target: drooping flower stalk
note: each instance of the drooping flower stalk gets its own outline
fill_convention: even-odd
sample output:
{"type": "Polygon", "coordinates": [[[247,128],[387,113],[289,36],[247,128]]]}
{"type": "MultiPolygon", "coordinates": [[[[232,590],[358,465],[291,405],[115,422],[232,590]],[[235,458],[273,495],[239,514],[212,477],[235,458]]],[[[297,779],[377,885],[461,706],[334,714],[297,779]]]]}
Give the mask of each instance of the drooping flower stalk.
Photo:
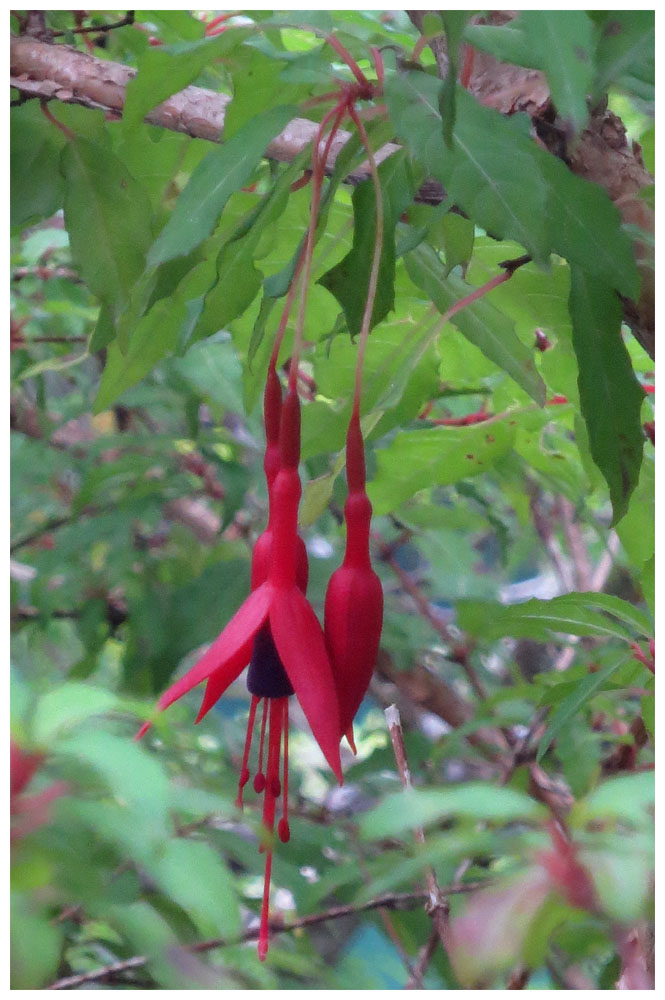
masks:
{"type": "Polygon", "coordinates": [[[383,595],[380,580],[371,567],[369,540],[372,507],[366,492],[366,475],[364,449],[360,420],[363,366],[375,302],[383,240],[383,198],[375,159],[364,128],[354,109],[350,107],[349,112],[366,149],[375,191],[376,211],[376,226],[374,250],[368,285],[368,290],[359,338],[353,402],[346,442],[346,470],[348,494],[344,512],[346,528],[346,546],[342,565],[333,573],[327,589],[325,605],[325,637],[334,672],[340,708],[341,735],[345,734],[350,745],[355,750],[352,725],[354,717],[367,690],[377,658],[383,619],[383,595]]]}

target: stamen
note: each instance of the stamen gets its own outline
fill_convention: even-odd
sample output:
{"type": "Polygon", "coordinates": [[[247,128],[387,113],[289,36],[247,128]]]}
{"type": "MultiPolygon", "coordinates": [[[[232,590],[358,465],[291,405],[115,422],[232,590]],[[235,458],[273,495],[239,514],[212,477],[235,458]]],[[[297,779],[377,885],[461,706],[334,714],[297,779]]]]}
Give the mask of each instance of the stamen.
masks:
{"type": "Polygon", "coordinates": [[[288,842],[290,838],[290,830],[288,820],[288,699],[285,697],[283,712],[283,814],[278,824],[278,835],[281,842],[284,843],[288,842]]]}
{"type": "Polygon", "coordinates": [[[265,960],[268,951],[270,886],[273,854],[272,841],[274,826],[276,789],[279,785],[279,769],[282,731],[285,720],[288,722],[287,708],[288,698],[270,698],[270,713],[268,743],[267,779],[264,801],[263,818],[266,858],[264,874],[264,889],[261,910],[258,946],[258,955],[261,961],[265,960]]]}
{"type": "Polygon", "coordinates": [[[257,706],[260,700],[257,696],[252,696],[249,714],[242,765],[238,785],[238,793],[235,805],[242,810],[243,806],[243,800],[242,796],[244,787],[248,782],[250,775],[248,765],[257,706]]]}
{"type": "Polygon", "coordinates": [[[268,926],[271,876],[272,860],[272,849],[268,849],[266,856],[266,860],[264,874],[264,890],[261,911],[259,936],[258,941],[258,956],[261,961],[265,961],[268,949],[268,939],[269,931],[268,926]]]}
{"type": "Polygon", "coordinates": [[[255,792],[259,794],[263,792],[265,788],[266,782],[265,776],[263,772],[263,762],[265,735],[267,718],[268,699],[265,699],[263,703],[259,750],[259,755],[257,773],[254,778],[253,785],[255,792]]]}

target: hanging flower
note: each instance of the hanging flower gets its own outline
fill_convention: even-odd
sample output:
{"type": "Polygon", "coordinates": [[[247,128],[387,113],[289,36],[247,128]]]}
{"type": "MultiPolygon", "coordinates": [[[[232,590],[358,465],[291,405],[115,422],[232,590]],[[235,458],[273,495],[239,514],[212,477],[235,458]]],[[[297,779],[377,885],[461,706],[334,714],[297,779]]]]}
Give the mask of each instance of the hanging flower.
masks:
{"type": "MultiPolygon", "coordinates": [[[[270,500],[270,524],[257,543],[252,566],[252,592],[213,644],[185,676],[174,683],[159,700],[158,709],[162,711],[204,680],[208,682],[197,723],[249,664],[247,683],[252,699],[236,804],[242,807],[243,790],[250,777],[249,766],[252,738],[259,706],[262,701],[258,763],[253,785],[256,792],[264,795],[262,848],[266,853],[264,889],[258,950],[260,959],[265,959],[268,946],[268,917],[273,835],[278,798],[282,797],[282,814],[276,832],[283,842],[289,841],[288,806],[288,698],[295,693],[325,758],[341,784],[342,778],[339,746],[340,730],[338,698],[321,626],[303,591],[307,582],[307,561],[303,543],[296,530],[301,487],[298,470],[300,454],[300,408],[297,393],[291,390],[286,397],[279,422],[279,469],[274,449],[278,383],[276,387],[269,374],[265,404],[268,443],[265,464],[270,500]],[[280,780],[280,760],[284,762],[280,780]]],[[[147,722],[138,733],[139,739],[152,723],[147,722]]]]}
{"type": "Polygon", "coordinates": [[[345,505],[346,545],[343,563],[332,575],[327,590],[325,604],[325,637],[334,673],[340,709],[340,735],[345,735],[354,750],[352,722],[369,685],[378,654],[383,615],[383,596],[381,583],[370,562],[369,537],[372,508],[365,489],[365,461],[358,409],[354,407],[347,435],[346,465],[349,494],[345,505]]]}

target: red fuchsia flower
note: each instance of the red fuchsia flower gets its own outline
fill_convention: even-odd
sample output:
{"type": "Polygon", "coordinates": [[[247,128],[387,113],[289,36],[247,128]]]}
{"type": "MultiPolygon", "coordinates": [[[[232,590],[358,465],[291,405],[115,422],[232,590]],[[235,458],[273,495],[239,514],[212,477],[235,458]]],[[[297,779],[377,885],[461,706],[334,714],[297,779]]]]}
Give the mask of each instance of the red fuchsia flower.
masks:
{"type": "MultiPolygon", "coordinates": [[[[339,746],[340,732],[338,698],[321,626],[304,593],[307,581],[307,559],[303,544],[297,533],[297,518],[301,489],[298,468],[300,453],[300,406],[296,391],[289,390],[279,420],[279,453],[275,451],[277,414],[281,388],[275,372],[270,369],[266,391],[265,414],[268,442],[264,467],[269,484],[270,511],[269,526],[258,541],[252,565],[252,593],[212,645],[187,674],[168,689],[157,703],[161,711],[201,682],[208,681],[197,723],[249,664],[247,682],[252,698],[236,804],[243,806],[243,790],[250,777],[249,764],[252,739],[258,708],[262,701],[258,763],[253,785],[256,792],[264,795],[262,816],[264,832],[260,849],[266,853],[264,891],[258,949],[262,961],[268,950],[268,915],[273,840],[277,802],[282,796],[282,814],[276,829],[281,842],[289,841],[288,806],[288,698],[295,693],[323,754],[341,784],[342,778],[339,746]]],[[[150,726],[150,721],[139,730],[139,739],[150,726]]]]}
{"type": "Polygon", "coordinates": [[[347,432],[346,455],[346,469],[349,494],[345,505],[346,545],[343,563],[332,575],[327,589],[325,605],[325,637],[334,672],[340,709],[341,734],[345,734],[355,752],[352,722],[369,685],[378,654],[383,615],[383,596],[381,583],[370,562],[369,538],[372,509],[365,487],[365,462],[358,410],[355,406],[347,432]]]}
{"type": "Polygon", "coordinates": [[[65,782],[57,782],[37,794],[31,795],[24,794],[26,788],[46,758],[42,753],[26,753],[14,741],[10,739],[10,812],[12,819],[10,840],[17,840],[48,822],[50,803],[65,793],[67,789],[65,782]]]}

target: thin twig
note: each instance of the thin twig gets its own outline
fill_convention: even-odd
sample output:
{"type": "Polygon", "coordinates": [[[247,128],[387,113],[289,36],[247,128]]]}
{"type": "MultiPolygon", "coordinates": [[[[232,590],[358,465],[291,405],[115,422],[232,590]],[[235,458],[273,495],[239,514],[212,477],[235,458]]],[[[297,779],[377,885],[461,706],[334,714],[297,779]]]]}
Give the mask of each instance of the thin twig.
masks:
{"type": "MultiPolygon", "coordinates": [[[[428,893],[428,899],[426,908],[431,917],[439,939],[445,951],[448,952],[448,929],[449,905],[445,895],[439,887],[434,870],[428,866],[425,871],[425,875],[428,893]]],[[[412,787],[410,771],[403,736],[399,711],[396,705],[391,705],[384,712],[402,786],[407,789],[412,787]]],[[[413,830],[413,837],[416,843],[425,846],[425,836],[423,828],[416,826],[413,830]]]]}
{"type": "MultiPolygon", "coordinates": [[[[270,930],[272,934],[285,933],[313,926],[331,920],[338,919],[381,908],[396,910],[407,910],[419,907],[428,899],[429,893],[422,891],[417,892],[386,894],[363,903],[336,906],[322,912],[303,917],[287,923],[276,920],[271,921],[270,930]]],[[[48,989],[69,989],[76,988],[89,982],[96,982],[114,978],[130,970],[142,967],[149,961],[148,957],[139,955],[76,975],[60,979],[50,985],[48,989]]],[[[186,950],[198,953],[204,953],[219,948],[252,941],[258,937],[259,929],[258,925],[248,929],[239,937],[233,940],[219,939],[206,940],[187,947],[186,950]]],[[[484,880],[457,886],[450,886],[441,890],[442,894],[447,895],[473,892],[485,886],[489,880],[484,880]]]]}
{"type": "Polygon", "coordinates": [[[52,37],[62,37],[71,34],[102,33],[108,32],[125,26],[134,24],[135,18],[135,11],[131,10],[119,21],[100,25],[80,26],[64,30],[56,30],[51,32],[52,37]]]}

